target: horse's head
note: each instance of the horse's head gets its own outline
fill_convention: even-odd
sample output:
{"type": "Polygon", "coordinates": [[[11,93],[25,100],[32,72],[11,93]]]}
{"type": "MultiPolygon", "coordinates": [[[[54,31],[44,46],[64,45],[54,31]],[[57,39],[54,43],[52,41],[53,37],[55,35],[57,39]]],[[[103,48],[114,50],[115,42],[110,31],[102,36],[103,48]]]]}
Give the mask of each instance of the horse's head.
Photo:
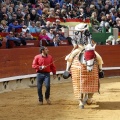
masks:
{"type": "Polygon", "coordinates": [[[96,43],[93,47],[91,44],[87,44],[85,47],[84,57],[87,69],[88,72],[92,71],[94,64],[96,55],[95,54],[95,49],[96,43]]]}

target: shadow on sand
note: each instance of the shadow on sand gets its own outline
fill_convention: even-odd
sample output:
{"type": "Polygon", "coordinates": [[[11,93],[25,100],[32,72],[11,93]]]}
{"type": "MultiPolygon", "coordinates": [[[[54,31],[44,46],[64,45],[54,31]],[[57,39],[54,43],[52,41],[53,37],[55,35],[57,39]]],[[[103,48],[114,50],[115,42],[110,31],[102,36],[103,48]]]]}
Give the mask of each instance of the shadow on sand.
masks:
{"type": "Polygon", "coordinates": [[[120,102],[115,101],[117,102],[113,101],[115,102],[104,101],[106,102],[97,102],[98,107],[92,109],[94,109],[107,110],[120,110],[120,102]]]}

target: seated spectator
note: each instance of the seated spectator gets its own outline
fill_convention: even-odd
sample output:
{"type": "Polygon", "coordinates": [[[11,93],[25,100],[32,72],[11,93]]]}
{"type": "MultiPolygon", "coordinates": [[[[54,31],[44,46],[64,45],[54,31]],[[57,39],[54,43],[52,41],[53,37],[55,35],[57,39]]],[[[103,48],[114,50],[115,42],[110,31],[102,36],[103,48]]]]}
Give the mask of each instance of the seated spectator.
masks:
{"type": "Polygon", "coordinates": [[[120,31],[120,18],[118,18],[117,21],[116,25],[113,27],[118,28],[119,33],[120,31]]]}
{"type": "Polygon", "coordinates": [[[8,32],[8,30],[7,21],[3,20],[2,19],[0,26],[0,32],[8,32]]]}
{"type": "Polygon", "coordinates": [[[106,45],[112,45],[112,40],[108,39],[106,41],[106,45]]]}
{"type": "Polygon", "coordinates": [[[50,44],[50,46],[55,46],[55,47],[59,46],[59,41],[58,37],[55,36],[53,39],[53,40],[50,44]]]}
{"type": "Polygon", "coordinates": [[[42,28],[41,27],[41,22],[40,21],[36,21],[36,32],[39,33],[40,33],[42,28]]]}
{"type": "Polygon", "coordinates": [[[47,21],[46,18],[46,17],[43,13],[42,16],[40,23],[41,21],[41,26],[45,26],[47,21]]]}
{"type": "Polygon", "coordinates": [[[31,23],[29,27],[28,25],[29,32],[32,33],[36,33],[36,25],[34,21],[31,21],[31,23]]]}
{"type": "Polygon", "coordinates": [[[55,31],[52,29],[50,29],[50,30],[47,34],[50,39],[53,40],[54,36],[55,36],[53,32],[55,31]]]}
{"type": "Polygon", "coordinates": [[[24,19],[24,25],[29,26],[30,24],[30,14],[28,12],[24,17],[25,21],[24,19]]]}
{"type": "Polygon", "coordinates": [[[105,26],[106,32],[111,32],[110,29],[110,27],[109,22],[105,22],[105,26]]]}
{"type": "Polygon", "coordinates": [[[115,36],[111,35],[107,38],[112,41],[112,45],[115,45],[116,43],[115,36]]]}
{"type": "Polygon", "coordinates": [[[80,14],[78,18],[82,18],[84,21],[86,19],[86,15],[84,9],[82,8],[80,8],[80,14]]]}
{"type": "Polygon", "coordinates": [[[97,19],[97,13],[95,12],[93,12],[90,18],[90,23],[91,21],[92,28],[94,32],[100,32],[98,31],[99,25],[99,21],[97,19]]]}
{"type": "Polygon", "coordinates": [[[58,41],[60,41],[59,36],[59,34],[56,34],[55,37],[56,37],[58,41]]]}
{"type": "Polygon", "coordinates": [[[42,28],[45,29],[48,33],[50,31],[51,27],[51,22],[49,21],[47,21],[45,26],[42,28]]]}
{"type": "Polygon", "coordinates": [[[38,16],[41,16],[42,14],[41,6],[39,4],[37,5],[36,6],[36,12],[38,16]]]}
{"type": "Polygon", "coordinates": [[[105,27],[105,23],[107,19],[105,15],[103,15],[101,19],[101,21],[99,27],[101,28],[105,27]]]}
{"type": "Polygon", "coordinates": [[[65,23],[68,16],[66,9],[63,9],[62,7],[61,11],[60,18],[64,20],[65,23]]]}
{"type": "Polygon", "coordinates": [[[56,14],[55,16],[55,12],[54,8],[50,8],[49,10],[49,14],[48,18],[55,18],[56,14]]]}
{"type": "Polygon", "coordinates": [[[28,30],[30,29],[25,25],[23,25],[22,30],[22,32],[26,33],[27,29],[28,30]]]}
{"type": "Polygon", "coordinates": [[[18,34],[17,32],[16,37],[20,39],[22,45],[26,45],[26,39],[24,33],[23,34],[19,33],[18,34]]]}
{"type": "Polygon", "coordinates": [[[14,43],[16,46],[20,46],[21,42],[20,38],[14,36],[13,32],[9,32],[9,33],[6,37],[6,48],[10,48],[10,41],[14,41],[14,43]]]}
{"type": "Polygon", "coordinates": [[[59,24],[62,22],[58,19],[56,19],[56,28],[57,30],[63,28],[61,27],[66,28],[67,28],[67,26],[59,24]]]}
{"type": "Polygon", "coordinates": [[[28,29],[25,34],[26,40],[36,40],[36,38],[34,38],[32,34],[28,32],[30,31],[28,29]]]}
{"type": "Polygon", "coordinates": [[[51,29],[53,29],[54,34],[56,34],[57,30],[56,22],[52,22],[51,29]]]}
{"type": "Polygon", "coordinates": [[[59,35],[59,39],[62,40],[66,40],[66,36],[65,38],[64,34],[61,29],[58,29],[57,35],[58,34],[59,35]]]}
{"type": "Polygon", "coordinates": [[[48,32],[44,29],[43,28],[39,37],[40,45],[41,47],[42,45],[42,41],[45,41],[48,46],[50,45],[50,40],[51,40],[46,33],[48,32]]]}
{"type": "Polygon", "coordinates": [[[30,19],[31,21],[35,21],[35,20],[37,16],[36,10],[34,9],[32,9],[30,13],[30,19]]]}
{"type": "Polygon", "coordinates": [[[106,41],[106,45],[115,45],[116,43],[115,39],[113,35],[110,35],[106,41]]]}
{"type": "Polygon", "coordinates": [[[8,32],[12,31],[15,32],[16,32],[16,30],[21,28],[22,30],[22,26],[18,24],[18,21],[17,20],[13,20],[13,22],[9,24],[8,28],[8,32]]]}
{"type": "Polygon", "coordinates": [[[120,39],[119,37],[116,41],[116,45],[120,45],[120,39]]]}

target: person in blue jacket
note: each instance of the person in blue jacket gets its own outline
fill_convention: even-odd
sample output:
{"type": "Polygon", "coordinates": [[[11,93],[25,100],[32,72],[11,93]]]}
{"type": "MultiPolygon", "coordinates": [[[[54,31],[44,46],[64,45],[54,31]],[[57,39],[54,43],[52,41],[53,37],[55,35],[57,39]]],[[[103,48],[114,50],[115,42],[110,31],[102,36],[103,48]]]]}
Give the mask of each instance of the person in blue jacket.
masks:
{"type": "Polygon", "coordinates": [[[19,25],[17,20],[13,20],[13,22],[9,24],[8,28],[8,32],[13,31],[15,32],[17,28],[18,29],[22,28],[22,25],[19,25]]]}

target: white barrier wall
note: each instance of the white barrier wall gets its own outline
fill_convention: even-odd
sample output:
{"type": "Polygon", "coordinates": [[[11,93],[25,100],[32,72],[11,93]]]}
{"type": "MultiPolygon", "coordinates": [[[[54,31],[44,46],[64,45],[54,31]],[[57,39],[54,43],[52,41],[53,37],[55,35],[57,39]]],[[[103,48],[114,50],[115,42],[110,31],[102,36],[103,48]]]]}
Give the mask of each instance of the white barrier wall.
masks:
{"type": "MultiPolygon", "coordinates": [[[[32,87],[36,87],[37,84],[36,79],[36,74],[32,74],[28,75],[18,76],[13,77],[5,78],[0,79],[0,93],[6,92],[18,89],[28,88],[32,87]]],[[[51,84],[57,83],[66,82],[71,80],[71,78],[67,79],[63,79],[62,74],[64,72],[57,72],[57,78],[55,79],[54,80],[52,74],[51,77],[51,84]]]]}

